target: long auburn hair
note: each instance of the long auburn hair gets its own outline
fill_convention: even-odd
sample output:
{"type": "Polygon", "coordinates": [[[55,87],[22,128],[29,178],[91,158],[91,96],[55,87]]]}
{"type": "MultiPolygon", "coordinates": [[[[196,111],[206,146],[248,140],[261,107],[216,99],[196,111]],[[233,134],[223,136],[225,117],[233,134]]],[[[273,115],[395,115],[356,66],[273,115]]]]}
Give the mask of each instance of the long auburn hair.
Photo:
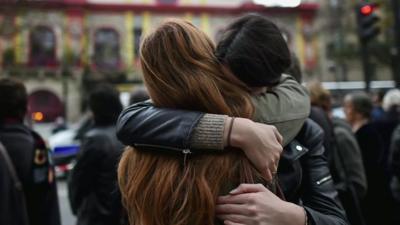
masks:
{"type": "MultiPolygon", "coordinates": [[[[227,193],[229,189],[235,187],[241,183],[266,183],[259,172],[255,169],[241,151],[233,149],[222,153],[190,155],[187,159],[183,154],[167,154],[160,152],[144,151],[129,147],[123,155],[118,168],[118,179],[124,205],[128,213],[130,223],[134,225],[202,225],[206,224],[210,225],[215,223],[215,203],[218,195],[227,193]]],[[[215,47],[212,41],[205,34],[190,23],[183,20],[174,19],[165,22],[144,39],[140,50],[141,64],[145,82],[154,106],[201,111],[211,113],[226,114],[232,116],[251,118],[254,110],[248,91],[244,85],[221,65],[214,54],[215,47]]]]}

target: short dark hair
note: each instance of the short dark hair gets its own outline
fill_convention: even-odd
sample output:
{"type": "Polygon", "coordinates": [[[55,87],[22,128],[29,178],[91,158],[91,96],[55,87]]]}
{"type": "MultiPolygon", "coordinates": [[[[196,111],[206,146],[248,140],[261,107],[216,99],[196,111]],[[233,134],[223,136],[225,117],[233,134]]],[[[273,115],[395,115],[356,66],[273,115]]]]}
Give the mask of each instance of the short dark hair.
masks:
{"type": "Polygon", "coordinates": [[[8,78],[2,78],[0,81],[0,122],[8,117],[11,117],[19,119],[23,119],[26,113],[27,109],[27,92],[24,84],[20,81],[14,79],[8,78]]]}
{"type": "Polygon", "coordinates": [[[371,98],[366,93],[362,92],[355,92],[357,93],[352,93],[347,96],[349,96],[348,98],[352,104],[354,111],[355,111],[363,116],[364,118],[369,119],[371,118],[371,114],[373,109],[373,104],[371,98]]]}
{"type": "Polygon", "coordinates": [[[291,55],[286,42],[279,28],[274,23],[263,16],[256,14],[248,14],[237,19],[226,28],[222,34],[216,49],[216,55],[221,62],[227,65],[236,76],[250,87],[256,87],[274,85],[278,83],[283,72],[287,70],[291,64],[291,55]]]}
{"type": "Polygon", "coordinates": [[[143,88],[137,88],[132,92],[130,96],[129,103],[130,105],[133,104],[140,102],[145,101],[149,99],[149,96],[147,90],[143,88]]]}
{"type": "Polygon", "coordinates": [[[108,84],[98,84],[94,89],[89,96],[89,107],[93,114],[95,123],[97,125],[110,125],[115,124],[119,115],[122,110],[122,105],[119,96],[119,92],[112,86],[108,84]]]}

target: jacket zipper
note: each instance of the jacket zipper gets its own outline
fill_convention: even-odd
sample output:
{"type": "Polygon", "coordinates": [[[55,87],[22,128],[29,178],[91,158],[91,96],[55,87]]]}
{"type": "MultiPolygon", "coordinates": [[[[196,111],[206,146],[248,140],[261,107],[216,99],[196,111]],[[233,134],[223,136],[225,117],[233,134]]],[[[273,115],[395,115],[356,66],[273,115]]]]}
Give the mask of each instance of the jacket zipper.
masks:
{"type": "Polygon", "coordinates": [[[172,150],[177,152],[181,152],[186,155],[192,153],[190,149],[186,149],[171,147],[162,146],[158,145],[142,144],[134,144],[135,147],[145,147],[158,148],[172,150]]]}
{"type": "Polygon", "coordinates": [[[325,177],[324,177],[316,182],[317,185],[321,185],[326,182],[332,179],[332,177],[333,176],[329,175],[325,177]]]}
{"type": "Polygon", "coordinates": [[[190,149],[185,149],[170,147],[162,146],[158,145],[142,144],[134,144],[134,146],[139,147],[145,147],[158,148],[172,150],[176,152],[182,152],[184,155],[184,159],[183,164],[185,168],[186,165],[187,155],[192,153],[190,149]]]}

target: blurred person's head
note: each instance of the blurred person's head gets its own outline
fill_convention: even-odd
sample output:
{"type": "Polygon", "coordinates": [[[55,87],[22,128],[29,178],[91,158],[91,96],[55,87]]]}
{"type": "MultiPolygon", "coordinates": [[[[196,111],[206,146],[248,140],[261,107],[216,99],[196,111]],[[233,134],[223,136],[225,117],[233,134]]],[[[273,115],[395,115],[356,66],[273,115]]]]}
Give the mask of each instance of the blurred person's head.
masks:
{"type": "Polygon", "coordinates": [[[356,92],[358,93],[352,93],[345,96],[344,103],[344,112],[346,116],[347,121],[351,124],[366,120],[370,120],[373,107],[372,101],[369,96],[365,93],[361,92],[356,92]]]}
{"type": "MultiPolygon", "coordinates": [[[[226,184],[237,185],[241,183],[265,182],[257,171],[240,151],[233,150],[217,154],[192,154],[188,156],[157,153],[130,148],[125,151],[121,160],[118,170],[119,182],[124,205],[127,210],[131,224],[156,224],[163,225],[172,224],[179,225],[190,224],[194,225],[207,224],[214,224],[215,218],[215,207],[217,196],[226,191],[226,184]]],[[[188,22],[181,20],[170,20],[165,22],[143,40],[140,50],[141,64],[145,84],[152,100],[156,106],[201,111],[250,118],[253,114],[253,108],[248,92],[243,84],[221,66],[214,54],[214,45],[207,35],[188,22]]]]}
{"type": "Polygon", "coordinates": [[[330,90],[325,89],[320,82],[316,81],[310,81],[312,82],[308,82],[306,86],[309,91],[310,98],[312,106],[316,106],[322,108],[325,112],[329,113],[331,110],[332,106],[331,99],[331,95],[329,91],[330,90]]]}
{"type": "Polygon", "coordinates": [[[149,96],[146,89],[144,88],[137,88],[132,92],[130,96],[129,103],[130,105],[136,103],[148,100],[149,98],[149,96]]]}
{"type": "Polygon", "coordinates": [[[17,80],[8,78],[0,79],[0,122],[1,122],[8,118],[12,119],[16,119],[22,121],[27,111],[27,92],[24,84],[17,80]]]}
{"type": "Polygon", "coordinates": [[[98,84],[94,89],[89,96],[89,106],[91,113],[92,111],[94,121],[96,125],[106,126],[115,124],[120,113],[123,107],[119,97],[119,92],[112,86],[108,84],[98,84]]]}
{"type": "Polygon", "coordinates": [[[379,89],[379,90],[373,93],[373,100],[372,100],[374,105],[377,106],[382,106],[383,99],[386,93],[387,92],[383,89],[379,89]]]}
{"type": "Polygon", "coordinates": [[[382,105],[383,109],[387,112],[397,109],[399,106],[400,108],[400,90],[396,89],[391,89],[393,90],[390,90],[385,94],[383,98],[382,105]]]}
{"type": "Polygon", "coordinates": [[[227,65],[232,72],[236,76],[250,87],[259,87],[276,85],[279,81],[281,76],[291,65],[291,55],[286,42],[279,28],[272,22],[263,16],[255,14],[249,14],[239,18],[230,24],[224,31],[219,42],[216,50],[216,54],[218,58],[223,64],[227,65]]]}

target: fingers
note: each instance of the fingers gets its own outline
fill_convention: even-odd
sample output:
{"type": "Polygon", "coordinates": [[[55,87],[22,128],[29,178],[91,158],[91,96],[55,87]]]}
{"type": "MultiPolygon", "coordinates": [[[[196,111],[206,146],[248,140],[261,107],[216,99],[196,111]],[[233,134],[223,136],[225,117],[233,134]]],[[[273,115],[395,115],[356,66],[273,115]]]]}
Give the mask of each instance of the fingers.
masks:
{"type": "Polygon", "coordinates": [[[273,177],[273,173],[272,173],[271,169],[267,169],[266,171],[265,169],[263,176],[264,174],[264,178],[267,180],[265,181],[272,181],[273,177]]]}
{"type": "Polygon", "coordinates": [[[250,196],[253,193],[239,193],[241,194],[234,195],[230,195],[222,196],[218,197],[217,202],[218,205],[225,204],[245,204],[249,202],[250,196]]]}
{"type": "Polygon", "coordinates": [[[215,210],[216,214],[231,214],[244,215],[248,215],[248,208],[247,210],[248,205],[246,204],[217,204],[215,210]]]}
{"type": "Polygon", "coordinates": [[[283,137],[276,128],[275,126],[275,129],[273,129],[275,136],[280,144],[282,145],[283,143],[283,137]]]}
{"type": "Polygon", "coordinates": [[[267,190],[262,184],[240,184],[237,188],[231,191],[230,194],[235,195],[243,193],[261,192],[267,190]]]}

